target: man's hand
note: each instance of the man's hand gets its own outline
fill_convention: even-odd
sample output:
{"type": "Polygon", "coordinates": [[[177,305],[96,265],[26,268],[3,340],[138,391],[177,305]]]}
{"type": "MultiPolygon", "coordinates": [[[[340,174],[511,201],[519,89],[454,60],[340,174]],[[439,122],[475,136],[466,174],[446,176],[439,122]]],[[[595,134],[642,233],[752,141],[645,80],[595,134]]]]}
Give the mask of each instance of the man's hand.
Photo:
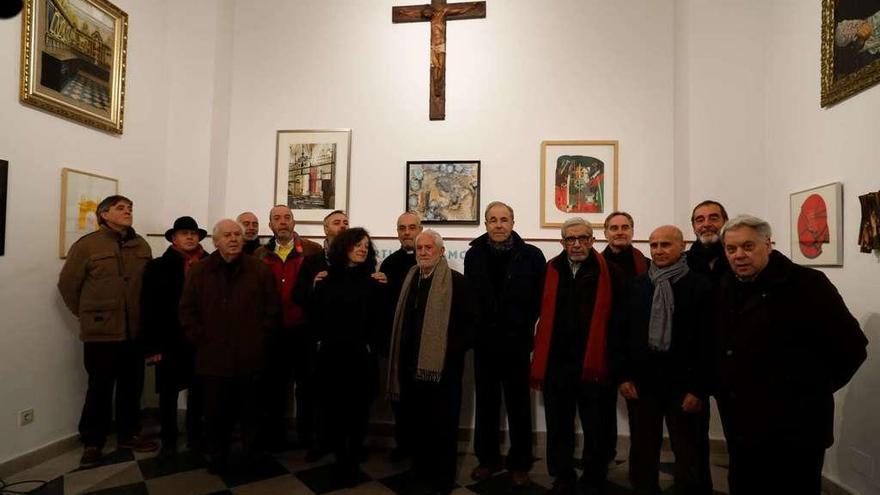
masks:
{"type": "Polygon", "coordinates": [[[636,387],[632,381],[628,381],[620,384],[619,389],[620,392],[623,397],[628,400],[635,400],[639,399],[636,387]]]}
{"type": "Polygon", "coordinates": [[[313,287],[320,281],[324,279],[328,274],[328,271],[324,270],[316,274],[316,275],[313,281],[313,287]]]}
{"type": "Polygon", "coordinates": [[[696,413],[701,411],[703,407],[703,401],[697,397],[692,394],[688,393],[685,397],[682,404],[682,411],[688,413],[696,413]]]}
{"type": "Polygon", "coordinates": [[[372,274],[371,273],[371,277],[377,281],[381,283],[387,283],[387,278],[385,274],[381,272],[376,272],[372,274]]]}

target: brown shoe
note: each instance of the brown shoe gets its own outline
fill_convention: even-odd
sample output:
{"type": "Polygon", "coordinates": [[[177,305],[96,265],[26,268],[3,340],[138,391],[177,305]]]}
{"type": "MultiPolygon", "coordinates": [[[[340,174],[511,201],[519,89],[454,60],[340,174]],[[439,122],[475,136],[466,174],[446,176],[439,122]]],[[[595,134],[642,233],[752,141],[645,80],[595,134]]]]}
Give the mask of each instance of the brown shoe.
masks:
{"type": "Polygon", "coordinates": [[[512,482],[515,487],[520,487],[528,485],[531,481],[528,472],[524,471],[510,471],[511,479],[512,482]]]}
{"type": "Polygon", "coordinates": [[[492,478],[496,474],[501,471],[501,467],[478,465],[471,473],[471,479],[475,481],[481,481],[486,480],[492,478]]]}
{"type": "Polygon", "coordinates": [[[82,455],[80,462],[80,467],[92,467],[100,463],[102,456],[102,448],[95,446],[85,446],[82,455]]]}
{"type": "Polygon", "coordinates": [[[125,440],[118,440],[117,447],[121,449],[129,449],[134,451],[144,453],[157,451],[160,445],[156,442],[151,440],[147,440],[137,435],[135,435],[125,440]]]}

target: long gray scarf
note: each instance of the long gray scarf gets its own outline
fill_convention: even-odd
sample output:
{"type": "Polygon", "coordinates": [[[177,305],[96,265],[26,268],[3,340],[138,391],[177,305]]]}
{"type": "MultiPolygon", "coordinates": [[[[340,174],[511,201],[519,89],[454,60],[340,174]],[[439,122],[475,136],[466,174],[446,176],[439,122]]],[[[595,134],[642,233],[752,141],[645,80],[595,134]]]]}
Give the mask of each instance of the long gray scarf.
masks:
{"type": "Polygon", "coordinates": [[[686,275],[689,271],[685,256],[683,255],[676,263],[660,269],[652,262],[648,271],[648,275],[655,288],[653,295],[649,325],[648,345],[651,350],[669,351],[672,335],[672,322],[674,310],[674,296],[672,285],[686,275]]]}
{"type": "MultiPolygon", "coordinates": [[[[425,309],[424,318],[421,324],[421,334],[415,379],[422,381],[439,382],[442,376],[446,353],[448,325],[451,311],[452,293],[452,274],[445,257],[441,257],[434,269],[425,309]]],[[[398,400],[400,392],[399,374],[400,356],[400,344],[406,309],[406,304],[414,278],[420,275],[419,265],[412,267],[405,278],[397,304],[392,329],[390,359],[387,381],[387,389],[392,399],[398,400]]]]}

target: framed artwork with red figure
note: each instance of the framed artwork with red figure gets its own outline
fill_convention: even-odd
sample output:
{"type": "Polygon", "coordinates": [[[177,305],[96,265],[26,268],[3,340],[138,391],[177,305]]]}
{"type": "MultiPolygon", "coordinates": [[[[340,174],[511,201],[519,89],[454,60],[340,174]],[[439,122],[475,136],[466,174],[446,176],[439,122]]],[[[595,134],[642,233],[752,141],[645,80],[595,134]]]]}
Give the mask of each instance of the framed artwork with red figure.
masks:
{"type": "Polygon", "coordinates": [[[790,194],[791,224],[791,259],[798,264],[816,266],[843,266],[843,252],[842,183],[833,183],[790,194]]]}
{"type": "Polygon", "coordinates": [[[543,141],[541,148],[541,227],[560,227],[569,217],[581,216],[595,227],[601,227],[607,214],[617,209],[618,177],[618,141],[543,141]]]}

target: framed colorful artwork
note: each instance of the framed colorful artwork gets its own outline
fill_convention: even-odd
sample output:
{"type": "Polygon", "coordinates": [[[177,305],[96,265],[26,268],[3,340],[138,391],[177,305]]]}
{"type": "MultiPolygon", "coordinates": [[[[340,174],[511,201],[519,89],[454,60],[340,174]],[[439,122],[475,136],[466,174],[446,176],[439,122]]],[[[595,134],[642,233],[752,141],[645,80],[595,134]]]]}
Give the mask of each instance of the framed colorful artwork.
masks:
{"type": "Polygon", "coordinates": [[[285,130],[277,131],[276,148],[276,159],[274,204],[287,204],[293,212],[295,220],[300,223],[311,224],[321,223],[326,215],[335,210],[341,210],[348,213],[350,166],[351,129],[330,129],[328,130],[285,130]]]}
{"type": "Polygon", "coordinates": [[[22,25],[20,98],[22,102],[108,132],[122,134],[125,86],[128,15],[107,0],[25,0],[22,25]]]}
{"type": "Polygon", "coordinates": [[[880,82],[880,0],[823,0],[822,5],[821,74],[821,107],[827,107],[856,94],[880,82]]]}
{"type": "Polygon", "coordinates": [[[118,194],[118,180],[112,178],[68,168],[63,168],[62,174],[59,256],[65,258],[72,244],[81,237],[98,229],[96,210],[100,201],[109,196],[118,194]]]}
{"type": "Polygon", "coordinates": [[[417,212],[420,216],[423,224],[461,224],[478,225],[480,221],[480,161],[407,161],[405,210],[417,212]]]}
{"type": "Polygon", "coordinates": [[[819,266],[842,266],[843,260],[842,224],[843,226],[842,184],[837,182],[790,194],[790,219],[791,259],[797,264],[819,266]]]}
{"type": "Polygon", "coordinates": [[[861,210],[861,217],[859,229],[859,240],[860,252],[866,253],[870,253],[875,250],[880,250],[880,191],[860,195],[859,198],[861,210]]]}
{"type": "Polygon", "coordinates": [[[602,226],[607,214],[617,209],[618,197],[618,141],[543,141],[541,145],[541,227],[559,227],[570,217],[581,216],[595,227],[602,226]]]}

